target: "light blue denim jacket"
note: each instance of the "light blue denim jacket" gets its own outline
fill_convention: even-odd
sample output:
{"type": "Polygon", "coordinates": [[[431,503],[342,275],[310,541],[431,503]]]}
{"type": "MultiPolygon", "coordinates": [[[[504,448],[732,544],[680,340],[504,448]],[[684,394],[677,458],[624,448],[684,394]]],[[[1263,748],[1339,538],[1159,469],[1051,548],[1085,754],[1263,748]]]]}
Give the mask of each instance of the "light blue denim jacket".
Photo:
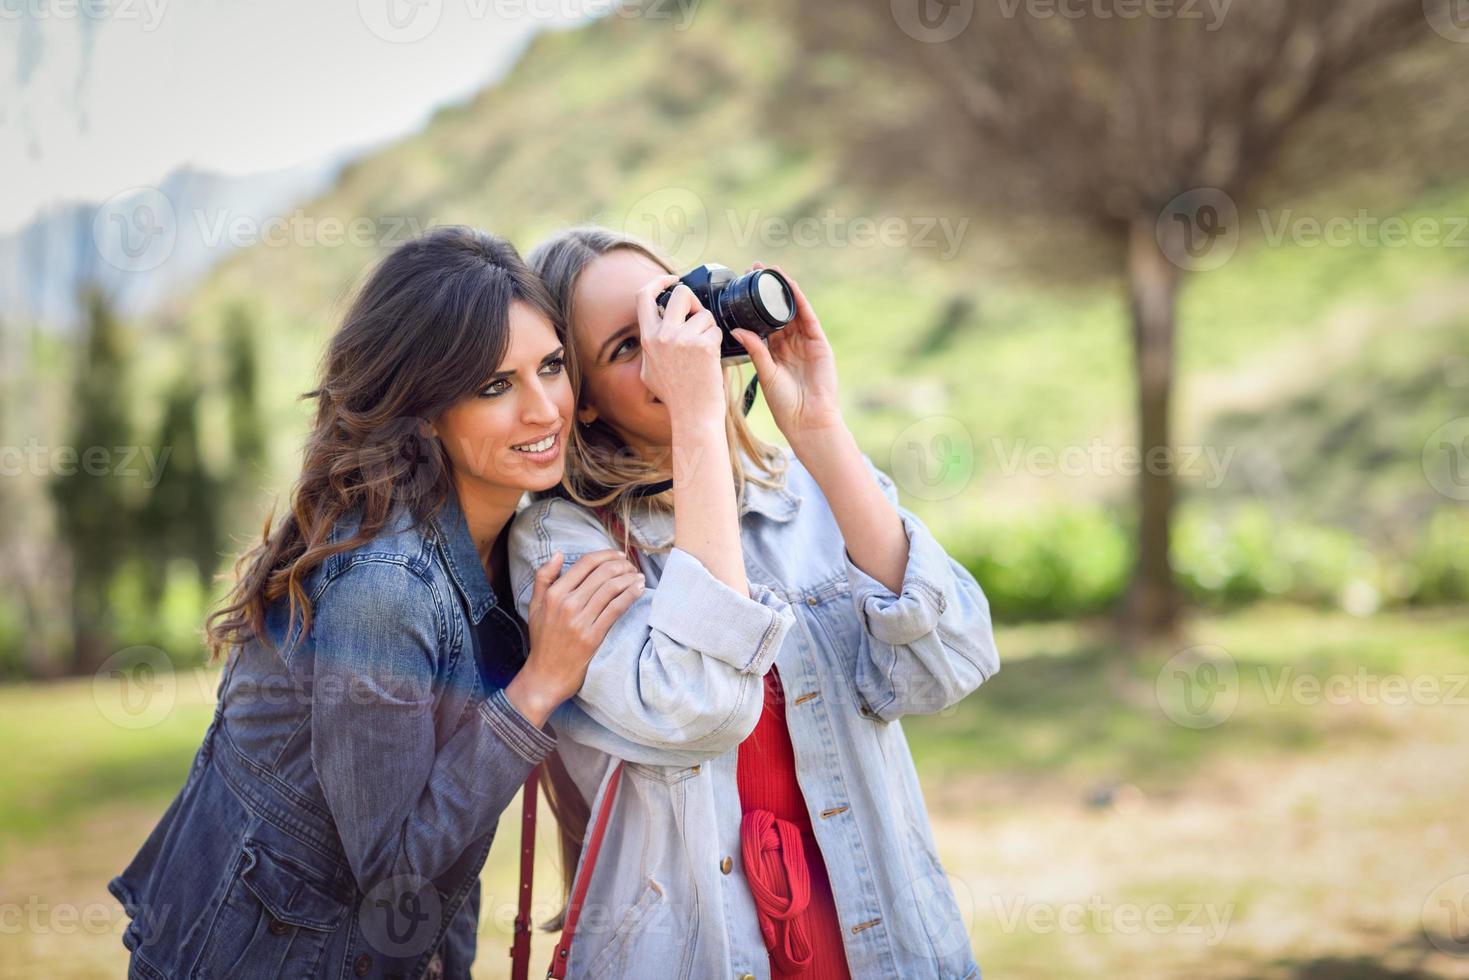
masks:
{"type": "MultiPolygon", "coordinates": [[[[911,512],[899,507],[910,546],[901,592],[896,595],[851,562],[830,506],[810,473],[791,454],[783,489],[748,486],[739,511],[750,598],[721,583],[688,551],[639,552],[650,587],[613,626],[593,659],[581,693],[552,716],[560,752],[595,813],[617,759],[628,761],[569,961],[569,976],[769,977],[770,968],[740,856],[741,809],[735,775],[738,744],[752,732],[763,708],[763,676],[774,663],[780,671],[801,786],[833,886],[849,966],[854,977],[978,977],[965,924],[935,851],[925,807],[899,718],[908,713],[936,713],[956,703],[999,669],[987,601],[979,586],[911,512]]],[[[592,513],[564,499],[546,498],[524,507],[510,530],[511,573],[518,609],[526,615],[536,568],[558,549],[568,566],[587,552],[618,546],[592,513]]],[[[632,521],[633,538],[648,547],[672,544],[672,516],[641,514],[632,521]]],[[[896,506],[896,487],[868,461],[875,478],[896,506]]]]}

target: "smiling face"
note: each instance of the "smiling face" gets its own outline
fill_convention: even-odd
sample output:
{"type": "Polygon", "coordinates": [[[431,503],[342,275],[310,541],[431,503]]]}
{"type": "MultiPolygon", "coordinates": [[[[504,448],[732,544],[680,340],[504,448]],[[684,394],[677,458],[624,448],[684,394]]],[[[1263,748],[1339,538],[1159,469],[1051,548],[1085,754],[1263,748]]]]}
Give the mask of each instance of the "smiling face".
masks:
{"type": "Polygon", "coordinates": [[[632,449],[650,460],[672,444],[671,420],[667,408],[641,381],[642,353],[636,307],[636,292],[653,279],[669,274],[667,270],[640,252],[627,248],[616,248],[591,261],[578,277],[574,299],[575,321],[572,325],[582,383],[577,418],[585,424],[600,418],[632,449]]]}
{"type": "Polygon", "coordinates": [[[433,429],[443,445],[453,467],[455,482],[461,489],[516,500],[523,493],[549,489],[561,480],[564,467],[565,432],[570,423],[575,398],[565,368],[563,347],[549,319],[532,307],[518,300],[511,304],[508,317],[509,345],[503,361],[481,391],[454,404],[434,421],[433,429]]]}

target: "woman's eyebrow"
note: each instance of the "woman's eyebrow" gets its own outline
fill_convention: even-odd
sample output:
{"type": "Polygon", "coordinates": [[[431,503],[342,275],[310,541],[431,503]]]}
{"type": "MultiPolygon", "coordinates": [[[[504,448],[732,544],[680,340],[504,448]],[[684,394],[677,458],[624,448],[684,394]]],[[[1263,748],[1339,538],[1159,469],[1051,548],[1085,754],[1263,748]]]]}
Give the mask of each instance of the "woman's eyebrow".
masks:
{"type": "MultiPolygon", "coordinates": [[[[564,345],[560,345],[554,350],[543,357],[540,362],[540,366],[544,366],[548,362],[560,356],[564,351],[564,345]]],[[[492,374],[486,383],[506,378],[512,377],[516,372],[512,370],[507,371],[502,371],[492,374]]]]}
{"type": "Polygon", "coordinates": [[[631,322],[621,327],[611,336],[605,341],[599,350],[597,360],[600,361],[604,359],[609,346],[623,337],[638,326],[636,322],[631,322]]]}

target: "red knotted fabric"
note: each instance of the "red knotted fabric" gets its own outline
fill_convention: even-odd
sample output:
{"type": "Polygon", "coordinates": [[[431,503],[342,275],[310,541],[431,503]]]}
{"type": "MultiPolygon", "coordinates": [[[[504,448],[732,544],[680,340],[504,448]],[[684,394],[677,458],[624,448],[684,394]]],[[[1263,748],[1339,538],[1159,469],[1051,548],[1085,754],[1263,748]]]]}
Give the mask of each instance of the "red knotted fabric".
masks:
{"type": "Polygon", "coordinates": [[[797,778],[793,748],[785,721],[784,696],[778,674],[774,668],[765,677],[765,707],[755,729],[738,749],[737,780],[743,815],[741,825],[742,858],[774,976],[821,980],[850,980],[830,882],[797,778]]]}

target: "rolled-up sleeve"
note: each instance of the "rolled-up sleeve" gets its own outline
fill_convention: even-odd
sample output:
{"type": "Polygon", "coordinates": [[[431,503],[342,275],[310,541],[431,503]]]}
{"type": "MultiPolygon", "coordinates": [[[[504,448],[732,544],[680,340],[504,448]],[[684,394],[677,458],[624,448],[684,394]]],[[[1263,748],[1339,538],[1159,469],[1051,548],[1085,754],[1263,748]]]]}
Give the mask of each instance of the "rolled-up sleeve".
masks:
{"type": "Polygon", "coordinates": [[[649,607],[648,626],[668,637],[673,642],[719,660],[738,671],[762,677],[767,672],[791,623],[788,605],[764,587],[751,583],[751,596],[743,596],[712,575],[699,560],[685,550],[674,548],[670,553],[649,607]]]}
{"type": "Polygon", "coordinates": [[[858,689],[874,714],[887,721],[910,713],[933,713],[954,705],[1000,669],[987,598],[969,570],[950,557],[922,521],[901,505],[894,481],[864,457],[870,470],[900,515],[908,542],[908,556],[900,590],[897,594],[857,566],[844,551],[846,569],[855,611],[866,639],[858,667],[858,689]]]}
{"type": "MultiPolygon", "coordinates": [[[[718,755],[738,745],[753,730],[763,706],[763,681],[796,617],[786,602],[768,590],[752,585],[750,596],[741,595],[719,580],[690,553],[676,547],[669,552],[661,576],[612,624],[593,658],[579,694],[553,715],[557,733],[631,761],[658,764],[690,764],[718,755]]],[[[618,546],[592,513],[568,501],[552,498],[532,504],[516,516],[509,538],[511,576],[519,611],[527,620],[535,570],[557,551],[563,553],[563,572],[588,553],[618,546]]]]}

